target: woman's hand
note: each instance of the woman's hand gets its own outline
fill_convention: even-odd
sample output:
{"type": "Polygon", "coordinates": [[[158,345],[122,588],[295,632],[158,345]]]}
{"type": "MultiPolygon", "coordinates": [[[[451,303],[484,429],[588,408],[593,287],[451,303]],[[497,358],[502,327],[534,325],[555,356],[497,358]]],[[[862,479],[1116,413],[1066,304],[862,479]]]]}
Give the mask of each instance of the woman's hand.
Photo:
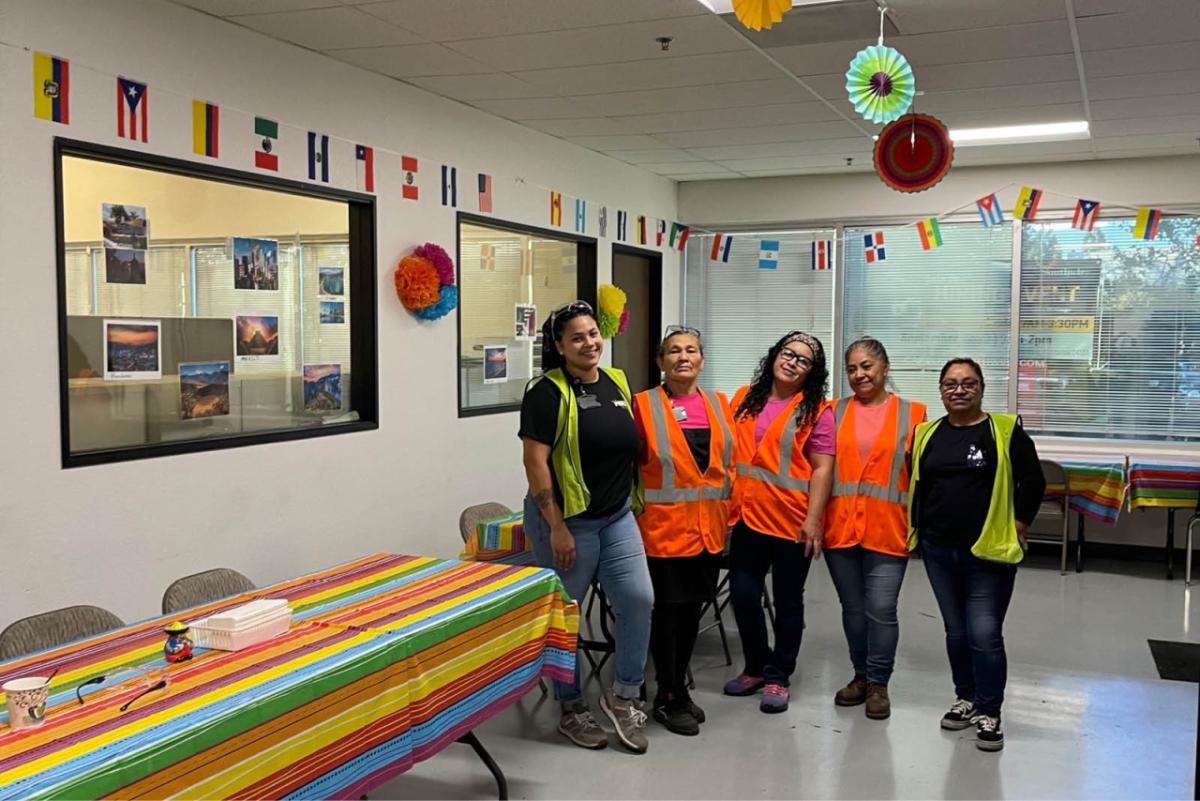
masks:
{"type": "Polygon", "coordinates": [[[820,520],[809,514],[801,528],[800,534],[805,540],[805,557],[810,556],[815,559],[819,559],[823,548],[823,533],[820,520]]]}
{"type": "Polygon", "coordinates": [[[550,539],[554,568],[558,570],[567,571],[573,568],[576,556],[576,549],[574,537],[564,522],[551,528],[550,539]]]}
{"type": "Polygon", "coordinates": [[[1015,525],[1020,546],[1023,551],[1028,551],[1028,544],[1026,536],[1028,529],[1028,525],[1020,521],[1016,521],[1015,525]]]}

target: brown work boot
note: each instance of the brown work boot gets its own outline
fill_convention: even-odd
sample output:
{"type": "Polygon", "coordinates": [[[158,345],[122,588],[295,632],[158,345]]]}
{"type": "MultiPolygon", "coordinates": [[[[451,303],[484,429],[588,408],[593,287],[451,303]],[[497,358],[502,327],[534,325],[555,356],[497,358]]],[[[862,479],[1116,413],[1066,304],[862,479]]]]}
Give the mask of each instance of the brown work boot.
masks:
{"type": "Polygon", "coordinates": [[[860,674],[856,674],[850,683],[835,694],[835,704],[839,706],[855,706],[861,704],[866,700],[869,683],[866,677],[860,674]]]}
{"type": "Polygon", "coordinates": [[[886,684],[870,683],[867,690],[865,703],[866,703],[865,711],[868,718],[880,720],[890,718],[890,703],[886,684]]]}

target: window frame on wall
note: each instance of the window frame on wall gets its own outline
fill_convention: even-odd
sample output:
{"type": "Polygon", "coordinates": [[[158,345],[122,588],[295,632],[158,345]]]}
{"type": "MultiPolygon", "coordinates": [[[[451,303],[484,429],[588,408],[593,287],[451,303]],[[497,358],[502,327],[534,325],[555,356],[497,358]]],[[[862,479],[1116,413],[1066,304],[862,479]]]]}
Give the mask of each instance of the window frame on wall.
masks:
{"type": "Polygon", "coordinates": [[[57,136],[53,143],[53,173],[56,233],[57,329],[58,340],[61,462],[64,469],[344,434],[378,429],[378,371],[376,261],[376,196],[253,173],[248,173],[206,163],[129,150],[57,136]],[[70,437],[70,397],[67,266],[63,161],[69,157],[171,174],[183,177],[317,198],[346,204],[348,215],[347,239],[349,248],[349,302],[354,311],[350,321],[349,411],[357,414],[358,420],[289,428],[72,452],[70,437]]]}
{"type": "Polygon", "coordinates": [[[496,404],[487,406],[464,407],[464,390],[462,378],[463,313],[467,300],[462,279],[462,227],[464,223],[477,227],[490,228],[500,232],[576,243],[576,299],[587,301],[594,309],[597,301],[597,262],[598,242],[596,238],[563,230],[542,228],[489,216],[458,211],[455,222],[455,240],[456,284],[459,289],[459,301],[455,310],[456,328],[455,362],[457,410],[459,419],[519,411],[521,402],[496,404]]]}

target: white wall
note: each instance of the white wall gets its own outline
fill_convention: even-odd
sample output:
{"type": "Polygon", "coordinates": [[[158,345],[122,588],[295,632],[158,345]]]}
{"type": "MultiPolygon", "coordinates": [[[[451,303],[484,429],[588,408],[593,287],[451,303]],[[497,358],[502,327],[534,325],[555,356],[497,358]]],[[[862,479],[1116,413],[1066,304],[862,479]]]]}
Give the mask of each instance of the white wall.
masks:
{"type": "MultiPolygon", "coordinates": [[[[462,420],[456,417],[455,319],[423,325],[399,306],[390,275],[397,259],[422,241],[436,241],[454,252],[454,214],[439,205],[439,164],[458,166],[460,209],[474,210],[474,171],[493,174],[495,218],[542,226],[548,222],[547,186],[609,206],[612,229],[617,208],[675,219],[675,183],[539,133],[186,9],[158,2],[59,0],[0,0],[0,42],[0,73],[0,235],[8,290],[0,294],[0,315],[9,379],[0,459],[1,625],[23,615],[73,603],[97,603],[130,620],[153,615],[169,580],[219,564],[240,569],[262,584],[379,550],[451,557],[461,547],[456,521],[461,507],[491,498],[517,506],[524,490],[514,413],[462,420]],[[377,152],[380,422],[379,431],[65,471],[60,467],[52,137],[63,136],[192,160],[190,103],[195,96],[221,105],[221,166],[253,172],[253,114],[281,122],[283,178],[306,178],[306,128],[420,157],[422,202],[401,201],[398,158],[377,152]],[[22,46],[71,60],[71,126],[55,125],[31,116],[31,55],[22,46]],[[131,144],[115,137],[114,98],[116,73],[150,83],[150,144],[131,144]],[[263,477],[256,487],[234,479],[245,471],[263,477]]],[[[333,142],[333,184],[354,189],[353,150],[348,142],[333,142]]],[[[666,268],[664,321],[678,319],[678,275],[666,268]]],[[[599,280],[609,280],[611,240],[599,246],[599,280]]]]}

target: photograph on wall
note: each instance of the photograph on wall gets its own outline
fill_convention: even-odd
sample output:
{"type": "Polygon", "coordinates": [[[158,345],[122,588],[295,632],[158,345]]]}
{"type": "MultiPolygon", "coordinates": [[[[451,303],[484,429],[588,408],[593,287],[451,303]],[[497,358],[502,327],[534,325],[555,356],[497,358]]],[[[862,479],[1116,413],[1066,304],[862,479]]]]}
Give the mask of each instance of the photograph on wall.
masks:
{"type": "Polygon", "coordinates": [[[146,250],[115,248],[106,247],[104,251],[105,255],[105,272],[107,284],[146,284],[146,250]]]}
{"type": "Polygon", "coordinates": [[[271,291],[279,289],[278,263],[278,242],[273,240],[234,237],[232,241],[234,272],[234,289],[267,290],[271,291]]]}
{"type": "Polygon", "coordinates": [[[234,333],[236,358],[238,362],[280,361],[279,344],[279,317],[274,314],[238,314],[234,321],[235,329],[234,333]]]}
{"type": "Polygon", "coordinates": [[[103,323],[105,348],[105,380],[161,379],[160,321],[128,320],[113,320],[105,319],[103,323]]]}
{"type": "Polygon", "coordinates": [[[499,345],[484,346],[484,369],[483,384],[491,384],[508,382],[508,373],[507,346],[499,345]]]}
{"type": "Polygon", "coordinates": [[[342,301],[320,300],[319,319],[320,324],[345,324],[345,303],[342,301]]]}
{"type": "Polygon", "coordinates": [[[137,250],[146,250],[148,246],[148,220],[145,208],[123,204],[102,203],[102,222],[103,240],[105,248],[117,248],[137,250]]]}
{"type": "Polygon", "coordinates": [[[229,377],[230,373],[230,361],[225,361],[195,363],[179,363],[181,418],[185,420],[230,415],[229,377]]]}
{"type": "Polygon", "coordinates": [[[517,303],[515,309],[515,339],[525,341],[531,341],[535,339],[537,334],[537,314],[535,305],[517,303]]]}
{"type": "Polygon", "coordinates": [[[344,269],[340,267],[320,266],[318,270],[318,296],[323,297],[344,297],[344,269]]]}
{"type": "Polygon", "coordinates": [[[304,405],[305,411],[339,411],[342,406],[341,368],[340,364],[305,364],[303,368],[304,405]]]}

